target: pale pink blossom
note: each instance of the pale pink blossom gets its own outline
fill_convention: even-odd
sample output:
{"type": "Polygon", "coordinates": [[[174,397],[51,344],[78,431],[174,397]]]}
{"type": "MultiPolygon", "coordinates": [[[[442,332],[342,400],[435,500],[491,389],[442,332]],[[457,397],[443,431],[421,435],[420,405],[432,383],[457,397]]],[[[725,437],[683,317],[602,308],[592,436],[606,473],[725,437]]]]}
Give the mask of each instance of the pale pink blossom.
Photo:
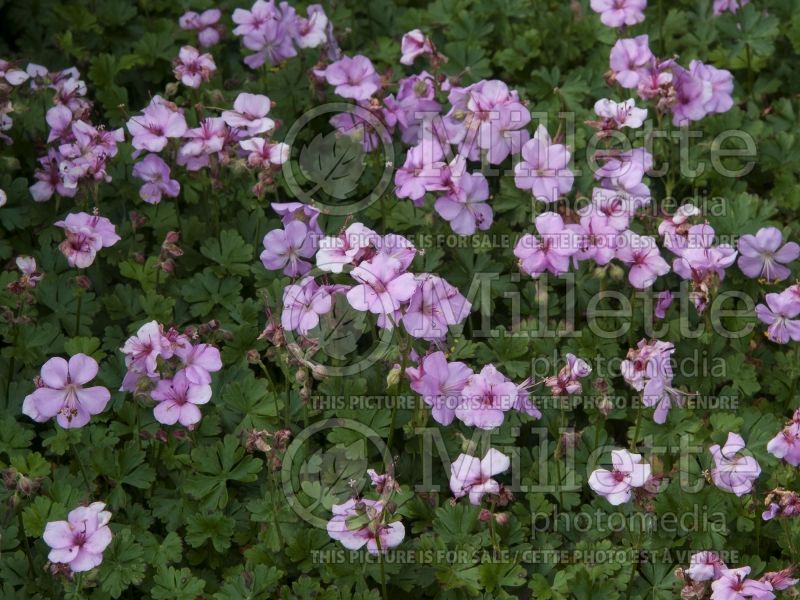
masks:
{"type": "Polygon", "coordinates": [[[97,376],[98,363],[89,356],[80,353],[71,357],[68,361],[59,357],[50,358],[41,368],[41,386],[25,398],[21,412],[38,422],[43,422],[55,417],[59,425],[65,428],[80,428],[87,424],[92,416],[102,413],[110,399],[109,390],[103,386],[83,387],[97,376]]]}
{"type": "Polygon", "coordinates": [[[591,473],[588,482],[592,490],[604,497],[613,505],[619,505],[629,501],[631,497],[632,489],[644,486],[651,474],[651,465],[642,462],[642,456],[625,450],[613,450],[612,455],[612,461],[613,467],[611,471],[604,469],[597,469],[591,473]]]}
{"type": "Polygon", "coordinates": [[[487,494],[496,495],[500,493],[500,484],[493,477],[507,470],[510,466],[510,458],[495,449],[490,448],[482,460],[462,453],[451,465],[450,488],[455,497],[460,498],[468,494],[470,503],[474,505],[480,505],[483,496],[487,494]]]}
{"type": "Polygon", "coordinates": [[[53,521],[46,524],[42,539],[51,549],[47,558],[51,563],[67,564],[73,573],[78,573],[88,571],[100,565],[103,559],[103,553],[112,540],[112,533],[108,525],[112,514],[105,510],[105,503],[95,502],[87,506],[81,506],[71,511],[65,521],[53,521]]]}
{"type": "Polygon", "coordinates": [[[735,433],[728,433],[727,441],[722,448],[717,444],[710,446],[710,452],[715,464],[711,471],[712,480],[718,488],[741,496],[752,491],[753,483],[761,473],[761,469],[754,457],[739,454],[745,447],[745,443],[742,437],[735,433]]]}

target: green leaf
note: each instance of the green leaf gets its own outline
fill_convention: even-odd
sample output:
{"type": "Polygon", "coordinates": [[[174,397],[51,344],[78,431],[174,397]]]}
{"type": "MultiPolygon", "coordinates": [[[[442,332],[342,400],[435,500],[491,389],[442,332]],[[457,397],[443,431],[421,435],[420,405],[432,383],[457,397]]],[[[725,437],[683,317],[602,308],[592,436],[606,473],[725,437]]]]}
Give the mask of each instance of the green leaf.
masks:
{"type": "Polygon", "coordinates": [[[203,593],[205,586],[205,581],[193,576],[191,570],[187,568],[183,568],[179,570],[172,567],[158,568],[153,578],[154,586],[151,591],[152,598],[159,600],[194,600],[203,593]]]}
{"type": "Polygon", "coordinates": [[[219,239],[208,239],[201,247],[200,252],[206,257],[221,266],[221,272],[244,276],[249,273],[253,257],[253,247],[245,242],[239,233],[235,230],[223,230],[219,239]]]}
{"type": "Polygon", "coordinates": [[[126,528],[116,532],[111,543],[104,553],[102,566],[100,570],[100,588],[114,598],[120,597],[125,590],[132,585],[137,585],[143,581],[146,566],[144,550],[140,544],[135,542],[130,530],[126,528]]]}
{"type": "Polygon", "coordinates": [[[343,136],[337,131],[333,131],[325,135],[317,134],[308,145],[304,145],[300,151],[299,164],[305,177],[316,185],[307,195],[312,196],[320,189],[327,194],[338,200],[346,200],[356,187],[359,179],[364,170],[364,153],[361,143],[347,136],[343,136]]]}
{"type": "Polygon", "coordinates": [[[192,463],[197,471],[188,476],[182,488],[192,497],[202,501],[202,506],[208,510],[224,508],[228,502],[227,481],[233,481],[245,483],[255,481],[262,467],[262,460],[247,456],[237,437],[227,434],[223,441],[211,446],[204,446],[194,449],[191,454],[192,463]]]}
{"type": "Polygon", "coordinates": [[[214,513],[206,515],[193,515],[188,517],[187,522],[187,532],[185,538],[190,545],[195,548],[199,548],[204,544],[206,540],[210,540],[214,548],[217,552],[222,552],[230,546],[235,524],[235,520],[220,513],[214,513]]]}

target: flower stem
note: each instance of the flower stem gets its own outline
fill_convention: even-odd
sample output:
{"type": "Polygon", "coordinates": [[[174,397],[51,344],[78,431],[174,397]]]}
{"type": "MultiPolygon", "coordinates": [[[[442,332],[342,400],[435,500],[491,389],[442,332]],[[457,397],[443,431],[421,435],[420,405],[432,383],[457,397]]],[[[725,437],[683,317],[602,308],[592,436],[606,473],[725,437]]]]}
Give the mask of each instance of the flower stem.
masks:
{"type": "Polygon", "coordinates": [[[633,437],[630,442],[631,452],[636,452],[637,442],[639,435],[642,417],[643,409],[643,404],[640,398],[637,415],[634,433],[633,437]]]}
{"type": "Polygon", "coordinates": [[[80,335],[81,315],[83,294],[83,290],[79,288],[78,293],[76,312],[75,323],[75,334],[76,336],[80,335]]]}
{"type": "Polygon", "coordinates": [[[91,495],[92,487],[84,466],[82,462],[77,448],[74,444],[70,443],[70,446],[73,452],[76,461],[78,465],[88,491],[91,495]]]}
{"type": "Polygon", "coordinates": [[[267,368],[263,361],[260,358],[257,364],[258,364],[261,370],[265,376],[269,383],[274,396],[275,405],[276,419],[277,420],[279,419],[280,411],[278,402],[278,398],[277,389],[267,368]]]}
{"type": "Polygon", "coordinates": [[[386,585],[385,571],[384,558],[381,545],[380,532],[379,530],[375,535],[375,539],[378,551],[379,558],[380,574],[381,580],[382,596],[383,600],[388,600],[388,597],[386,585]]]}
{"type": "Polygon", "coordinates": [[[23,544],[31,575],[35,578],[36,573],[32,557],[31,549],[25,529],[21,510],[17,513],[19,533],[21,535],[23,544]]]}

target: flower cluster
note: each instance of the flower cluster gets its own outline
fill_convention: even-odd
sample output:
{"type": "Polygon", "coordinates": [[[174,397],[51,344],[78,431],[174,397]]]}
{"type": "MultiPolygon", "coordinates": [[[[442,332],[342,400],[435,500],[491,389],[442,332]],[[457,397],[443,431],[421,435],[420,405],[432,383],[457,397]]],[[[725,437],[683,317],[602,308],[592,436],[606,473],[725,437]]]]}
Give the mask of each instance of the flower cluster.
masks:
{"type": "Polygon", "coordinates": [[[434,420],[441,425],[450,425],[456,417],[466,425],[488,430],[502,425],[506,412],[512,410],[521,411],[536,418],[541,418],[541,413],[531,400],[524,384],[518,385],[510,380],[493,365],[485,365],[478,374],[461,361],[448,362],[443,352],[437,351],[424,356],[415,367],[407,367],[405,373],[410,381],[411,388],[421,396],[426,404],[431,407],[434,420]]]}
{"type": "Polygon", "coordinates": [[[390,500],[394,493],[399,490],[399,486],[390,474],[380,475],[370,468],[368,474],[374,487],[380,495],[380,499],[374,499],[354,497],[341,504],[332,505],[333,517],[328,521],[327,530],[330,537],[339,542],[349,550],[357,550],[365,546],[370,554],[375,555],[384,553],[400,544],[405,536],[405,527],[400,520],[391,520],[394,503],[390,500]]]}
{"type": "Polygon", "coordinates": [[[272,0],[257,0],[249,10],[239,8],[235,9],[232,16],[233,21],[237,26],[232,32],[242,39],[243,46],[254,53],[244,57],[245,64],[252,69],[257,69],[266,63],[274,65],[297,55],[297,48],[315,48],[326,43],[329,37],[329,21],[321,5],[313,4],[307,7],[307,17],[298,16],[295,9],[286,2],[281,2],[279,6],[272,0]]]}
{"type": "Polygon", "coordinates": [[[799,581],[793,577],[793,568],[791,567],[778,571],[764,573],[760,579],[750,579],[751,567],[729,568],[716,551],[702,551],[692,555],[688,568],[678,570],[677,575],[684,582],[681,598],[702,598],[707,597],[710,582],[711,600],[743,600],[748,597],[758,600],[771,600],[775,598],[774,591],[781,591],[792,587],[799,581]]]}
{"type": "Polygon", "coordinates": [[[729,71],[716,68],[696,60],[691,61],[688,69],[681,66],[673,59],[662,60],[657,58],[649,48],[649,35],[641,35],[634,38],[619,39],[612,48],[610,56],[610,80],[615,81],[624,88],[637,90],[639,97],[645,100],[655,100],[660,114],[671,114],[674,125],[681,126],[693,121],[698,121],[710,114],[727,112],[733,105],[733,78],[729,71]]]}
{"type": "Polygon", "coordinates": [[[104,411],[110,399],[110,392],[106,387],[100,386],[84,387],[98,375],[98,362],[91,357],[80,353],[71,357],[68,361],[60,357],[54,357],[45,362],[36,381],[36,390],[24,398],[22,409],[23,414],[38,422],[45,422],[55,417],[58,424],[65,429],[83,427],[89,422],[91,417],[104,411]]]}
{"type": "Polygon", "coordinates": [[[211,373],[221,370],[222,366],[219,350],[208,343],[193,343],[189,336],[172,329],[165,331],[163,326],[154,320],[141,326],[135,335],[127,339],[121,350],[124,354],[127,371],[121,387],[122,391],[144,393],[157,402],[154,411],[154,417],[158,422],[169,425],[177,423],[192,429],[201,419],[201,412],[198,406],[207,403],[211,397],[211,373]]]}
{"type": "Polygon", "coordinates": [[[764,502],[767,508],[762,514],[762,519],[766,521],[776,518],[787,518],[800,516],[800,496],[797,492],[785,490],[779,487],[767,493],[764,502]]]}
{"type": "Polygon", "coordinates": [[[117,144],[125,140],[122,128],[110,130],[92,124],[88,118],[93,104],[85,99],[86,86],[76,69],[72,68],[56,73],[40,72],[34,79],[38,85],[45,85],[55,91],[54,106],[46,112],[46,121],[49,128],[47,153],[38,159],[41,166],[33,175],[38,181],[29,188],[34,201],[41,202],[49,200],[55,192],[64,197],[74,197],[81,183],[85,182],[91,185],[112,181],[106,170],[108,160],[117,155],[117,144]]]}
{"type": "MultiPolygon", "coordinates": [[[[191,172],[230,162],[231,158],[246,157],[248,165],[259,170],[259,182],[254,189],[258,195],[270,178],[270,173],[288,158],[288,145],[270,142],[269,136],[277,125],[267,115],[272,107],[269,98],[263,95],[240,93],[235,100],[233,110],[224,110],[219,117],[202,118],[196,128],[189,128],[182,110],[174,104],[156,95],[141,114],[130,118],[127,124],[135,151],[134,157],[145,151],[150,153],[134,165],[133,175],[145,182],[140,191],[141,198],[148,203],[159,203],[163,196],[176,197],[180,190],[180,183],[172,178],[169,165],[159,154],[167,148],[171,138],[183,141],[176,154],[176,162],[191,172]]],[[[212,176],[218,176],[216,169],[212,169],[212,176]]]]}
{"type": "Polygon", "coordinates": [[[318,324],[319,315],[329,312],[333,305],[331,295],[343,294],[353,309],[376,315],[379,328],[390,329],[401,324],[411,336],[432,341],[444,339],[450,326],[460,324],[470,312],[471,305],[457,289],[438,276],[429,273],[415,274],[408,271],[417,249],[405,237],[395,234],[380,235],[360,223],[353,223],[337,236],[319,237],[315,210],[296,202],[296,207],[284,215],[284,229],[271,231],[265,238],[265,249],[261,257],[265,267],[272,269],[283,268],[287,275],[295,276],[307,273],[312,265],[302,259],[316,255],[316,266],[321,271],[334,274],[342,273],[346,268],[354,284],[320,285],[312,278],[306,278],[284,288],[282,323],[285,330],[298,331],[302,336],[318,324]],[[304,220],[298,220],[297,215],[302,215],[304,220]]]}
{"type": "Polygon", "coordinates": [[[636,390],[642,392],[642,402],[644,406],[655,407],[653,418],[656,423],[661,424],[665,423],[670,409],[674,404],[682,407],[684,393],[672,386],[673,372],[671,359],[676,347],[671,343],[657,340],[653,340],[649,343],[641,339],[636,349],[630,349],[625,360],[621,365],[621,372],[626,382],[636,390]]]}
{"type": "Polygon", "coordinates": [[[432,416],[437,423],[448,426],[457,418],[466,425],[488,430],[501,426],[508,411],[518,411],[538,419],[543,416],[528,393],[529,388],[543,383],[554,396],[577,394],[583,390],[579,380],[589,375],[592,369],[585,361],[571,354],[566,355],[566,363],[557,374],[536,383],[527,380],[519,384],[513,383],[493,365],[485,365],[477,374],[466,364],[459,361],[449,362],[443,351],[434,351],[421,358],[416,366],[407,367],[405,373],[412,388],[432,410],[432,416]]]}

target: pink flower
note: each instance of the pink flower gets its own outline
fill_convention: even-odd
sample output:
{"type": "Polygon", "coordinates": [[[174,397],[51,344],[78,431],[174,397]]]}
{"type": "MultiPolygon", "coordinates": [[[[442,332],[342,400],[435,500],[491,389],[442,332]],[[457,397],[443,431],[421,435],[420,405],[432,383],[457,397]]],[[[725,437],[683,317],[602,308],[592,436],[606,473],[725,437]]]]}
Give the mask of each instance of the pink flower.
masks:
{"type": "Polygon", "coordinates": [[[667,290],[656,293],[657,300],[654,311],[655,318],[664,319],[668,310],[674,299],[672,292],[667,290]]]}
{"type": "Polygon", "coordinates": [[[712,591],[711,600],[744,600],[749,597],[758,600],[773,600],[775,596],[769,583],[748,579],[751,568],[747,566],[735,569],[723,569],[719,578],[711,584],[712,591]]]}
{"type": "Polygon", "coordinates": [[[0,59],[0,79],[5,79],[7,83],[13,86],[18,86],[28,80],[30,76],[26,71],[14,68],[10,62],[0,59]]]}
{"type": "Polygon", "coordinates": [[[434,206],[437,213],[449,222],[452,229],[455,233],[462,235],[473,235],[477,229],[486,230],[491,226],[493,219],[492,209],[486,202],[489,197],[489,189],[487,180],[481,173],[477,172],[472,174],[466,173],[454,179],[454,188],[450,193],[437,199],[434,206]]]}
{"type": "Polygon", "coordinates": [[[135,164],[133,168],[133,176],[145,181],[139,192],[141,198],[146,202],[153,204],[160,203],[163,194],[169,197],[177,197],[180,191],[180,185],[178,181],[170,178],[170,168],[160,157],[154,154],[148,154],[145,158],[135,164]]]}
{"type": "Polygon", "coordinates": [[[347,550],[358,550],[366,544],[368,552],[373,555],[384,553],[400,544],[405,536],[405,529],[401,521],[386,523],[387,512],[383,501],[366,499],[351,499],[342,504],[332,506],[333,518],[327,523],[327,530],[330,537],[335,540],[340,541],[347,550]]]}
{"type": "Polygon", "coordinates": [[[749,0],[714,0],[713,7],[713,12],[714,16],[718,16],[727,11],[733,13],[737,12],[739,8],[749,3],[749,0]]]}
{"type": "Polygon", "coordinates": [[[141,326],[134,335],[127,339],[120,351],[124,353],[126,365],[129,369],[144,375],[153,375],[157,373],[157,359],[161,357],[167,360],[173,356],[174,351],[170,342],[164,335],[162,326],[157,321],[151,321],[141,326]]]}
{"type": "Polygon", "coordinates": [[[349,290],[346,295],[348,301],[353,308],[360,311],[368,311],[374,314],[391,315],[400,308],[401,304],[408,301],[417,289],[417,282],[413,274],[401,272],[404,268],[400,261],[386,254],[380,253],[369,261],[363,262],[352,270],[351,275],[358,283],[349,290]]]}
{"type": "Polygon", "coordinates": [[[194,384],[189,382],[184,370],[176,373],[172,379],[163,379],[159,381],[156,387],[151,393],[151,397],[158,402],[154,409],[154,417],[160,423],[167,425],[173,425],[178,422],[185,427],[190,427],[197,424],[201,419],[201,412],[197,405],[207,404],[212,395],[211,386],[207,384],[194,384]]]}
{"type": "Polygon", "coordinates": [[[443,161],[444,154],[440,144],[436,143],[422,143],[409,149],[402,167],[395,172],[394,182],[396,187],[395,192],[398,198],[410,198],[416,206],[420,207],[424,205],[424,195],[430,191],[442,191],[447,189],[446,181],[449,174],[448,166],[443,161]]]}
{"type": "Polygon", "coordinates": [[[526,233],[517,243],[514,250],[514,254],[518,259],[520,269],[536,279],[547,270],[556,276],[569,270],[569,258],[581,249],[579,236],[571,229],[565,226],[561,216],[553,212],[546,212],[536,217],[535,222],[539,237],[526,233]]]}
{"type": "Polygon", "coordinates": [[[208,53],[202,54],[196,49],[190,46],[183,46],[180,51],[174,70],[175,77],[188,87],[195,88],[199,88],[204,81],[209,81],[216,70],[216,66],[212,56],[208,53]]]}
{"type": "Polygon", "coordinates": [[[297,283],[286,286],[283,293],[283,309],[281,317],[281,323],[283,328],[288,331],[296,331],[302,335],[307,335],[309,331],[318,325],[320,316],[331,311],[333,304],[333,300],[329,291],[325,287],[321,287],[310,277],[302,280],[297,283]]]}
{"type": "Polygon", "coordinates": [[[191,171],[207,164],[209,155],[220,152],[223,148],[228,138],[229,130],[221,117],[210,117],[202,120],[198,127],[186,131],[183,137],[188,140],[179,150],[178,157],[178,164],[188,164],[191,171]],[[193,158],[200,161],[195,163],[193,158]]]}
{"type": "Polygon", "coordinates": [[[723,570],[728,568],[717,553],[713,551],[702,551],[691,556],[690,561],[690,566],[686,569],[686,573],[695,581],[704,581],[715,580],[719,578],[723,570]]]}
{"type": "Polygon", "coordinates": [[[101,248],[112,246],[121,239],[116,233],[114,224],[106,218],[81,212],[68,214],[63,221],[56,221],[55,226],[65,229],[66,239],[58,246],[71,267],[86,268],[93,263],[97,253],[101,248]]]}
{"type": "Polygon", "coordinates": [[[41,368],[41,378],[42,386],[26,397],[23,403],[22,412],[39,423],[54,417],[63,428],[80,428],[87,424],[91,416],[102,413],[111,397],[107,388],[100,386],[85,388],[84,385],[96,377],[98,370],[98,364],[94,359],[84,354],[76,354],[68,360],[58,357],[50,358],[41,368]]]}
{"type": "Polygon", "coordinates": [[[427,36],[418,29],[414,29],[404,34],[401,43],[401,49],[402,55],[399,62],[404,65],[412,65],[417,57],[423,55],[430,55],[434,54],[433,45],[427,36]]]}
{"type": "Polygon", "coordinates": [[[613,450],[612,455],[613,470],[609,471],[605,469],[598,469],[592,472],[588,481],[589,485],[593,491],[602,496],[612,505],[619,505],[629,501],[632,489],[644,486],[645,482],[651,477],[651,465],[642,462],[642,456],[625,450],[613,450]]]}
{"type": "Polygon", "coordinates": [[[647,0],[591,0],[590,5],[593,11],[601,15],[600,19],[603,24],[609,27],[618,28],[635,25],[644,21],[645,18],[644,11],[647,5],[647,0]]]}
{"type": "Polygon", "coordinates": [[[327,33],[329,20],[321,5],[318,4],[308,5],[307,12],[308,18],[297,17],[295,23],[295,41],[300,48],[315,48],[327,42],[328,38],[327,33]]]}
{"type": "Polygon", "coordinates": [[[73,113],[67,106],[59,104],[49,109],[46,114],[46,121],[50,129],[47,140],[48,143],[67,138],[72,132],[71,127],[73,119],[73,113]]]}
{"type": "Polygon", "coordinates": [[[249,153],[247,160],[250,167],[257,167],[267,169],[275,165],[280,165],[284,163],[288,160],[290,151],[289,145],[282,143],[273,143],[263,138],[258,137],[240,141],[239,146],[249,153]]]}
{"type": "Polygon", "coordinates": [[[416,387],[423,399],[432,409],[431,413],[436,422],[445,426],[451,424],[455,416],[455,409],[461,398],[461,393],[469,377],[473,375],[473,371],[465,364],[461,362],[448,362],[443,352],[439,351],[426,356],[421,362],[421,376],[416,387]]]}
{"type": "Polygon", "coordinates": [[[761,322],[768,325],[766,334],[768,339],[776,343],[785,344],[791,340],[796,342],[800,340],[800,319],[796,318],[800,312],[800,299],[790,292],[790,288],[781,293],[770,293],[765,296],[766,304],[758,304],[755,308],[756,315],[761,322]]]}
{"type": "Polygon", "coordinates": [[[193,11],[189,11],[180,17],[179,22],[180,29],[198,32],[198,40],[201,46],[205,48],[210,47],[219,42],[222,27],[218,24],[221,16],[221,11],[218,9],[209,9],[199,14],[193,11]]]}
{"type": "Polygon", "coordinates": [[[568,352],[566,356],[567,363],[562,367],[557,376],[547,377],[544,381],[545,386],[549,388],[553,396],[572,395],[581,393],[582,389],[582,385],[579,380],[588,376],[592,370],[591,366],[585,361],[568,352]]]}
{"type": "Polygon", "coordinates": [[[615,256],[619,231],[611,225],[608,217],[593,210],[586,210],[584,215],[582,215],[578,224],[572,224],[565,226],[576,234],[577,251],[573,255],[573,259],[576,264],[582,260],[590,259],[602,266],[608,264],[615,256]]]}
{"type": "Polygon", "coordinates": [[[595,179],[600,180],[603,187],[615,190],[622,190],[634,195],[637,204],[646,205],[649,201],[649,191],[643,180],[645,174],[653,167],[653,156],[643,148],[636,148],[632,150],[602,157],[604,164],[595,171],[595,179]]]}
{"type": "Polygon", "coordinates": [[[716,444],[710,447],[710,452],[715,463],[715,467],[711,469],[712,480],[718,488],[741,496],[750,492],[753,486],[753,482],[760,474],[761,470],[759,464],[753,457],[740,455],[739,452],[745,448],[745,442],[739,434],[729,433],[725,445],[721,448],[716,444]]]}
{"type": "Polygon", "coordinates": [[[689,70],[684,69],[678,65],[671,65],[674,76],[673,83],[675,90],[675,101],[671,106],[674,125],[685,125],[692,121],[697,121],[709,114],[727,112],[733,105],[732,93],[734,85],[731,73],[694,60],[690,64],[689,70]]]}
{"type": "Polygon", "coordinates": [[[462,391],[461,398],[455,412],[455,416],[465,424],[487,430],[500,426],[504,420],[505,412],[515,408],[520,391],[516,385],[490,364],[483,367],[480,372],[469,377],[462,391]]]}
{"type": "Polygon", "coordinates": [[[765,573],[759,581],[770,584],[773,590],[780,591],[786,590],[796,585],[800,580],[794,577],[794,567],[790,566],[780,571],[765,573]]]}
{"type": "Polygon", "coordinates": [[[767,446],[767,451],[778,458],[782,459],[792,466],[800,466],[800,422],[792,422],[774,437],[770,441],[767,446]]]}
{"type": "Polygon", "coordinates": [[[267,96],[247,93],[240,93],[234,102],[234,111],[222,111],[221,117],[228,126],[245,130],[250,137],[273,130],[275,125],[274,121],[266,116],[270,112],[271,102],[267,96]]]}
{"type": "Polygon", "coordinates": [[[539,125],[534,136],[522,146],[522,160],[515,167],[515,185],[521,189],[530,189],[535,199],[546,203],[555,202],[563,195],[569,192],[573,188],[574,176],[568,166],[570,159],[570,153],[564,144],[553,144],[549,135],[544,126],[539,125]]]}
{"type": "Polygon", "coordinates": [[[471,304],[456,288],[440,277],[429,274],[417,275],[417,288],[409,300],[408,308],[402,318],[403,324],[407,332],[414,337],[433,341],[445,339],[448,331],[448,326],[455,325],[462,322],[468,316],[471,309],[471,304]]]}
{"type": "Polygon", "coordinates": [[[629,127],[630,128],[640,128],[647,117],[647,109],[636,108],[635,104],[635,100],[632,98],[624,102],[618,103],[608,99],[602,99],[597,101],[594,106],[595,113],[600,117],[606,120],[608,127],[615,128],[629,127]]]}
{"type": "Polygon", "coordinates": [[[610,54],[610,67],[616,81],[624,88],[636,88],[639,83],[640,77],[648,75],[645,67],[655,59],[649,48],[649,36],[641,35],[631,39],[619,39],[612,48],[610,54]]]}
{"type": "Polygon", "coordinates": [[[182,360],[183,367],[180,372],[185,374],[186,379],[190,384],[197,385],[203,385],[210,384],[212,380],[211,373],[219,371],[222,367],[222,363],[220,353],[216,347],[206,343],[202,343],[193,345],[189,344],[183,345],[178,345],[173,352],[182,360]]]}
{"type": "Polygon", "coordinates": [[[307,273],[311,268],[311,263],[304,260],[315,255],[315,241],[313,236],[309,234],[309,230],[305,223],[298,221],[294,221],[284,226],[284,229],[276,229],[267,233],[263,240],[264,250],[260,256],[262,263],[266,269],[271,270],[283,269],[283,273],[291,278],[307,273]]]}
{"type": "Polygon", "coordinates": [[[335,93],[344,98],[352,99],[357,101],[369,99],[378,89],[380,85],[380,79],[372,63],[367,57],[360,55],[352,57],[344,56],[339,60],[328,65],[326,69],[318,72],[320,76],[324,77],[328,84],[335,86],[335,93]]]}
{"type": "Polygon", "coordinates": [[[179,138],[183,136],[187,129],[186,121],[182,113],[175,107],[158,96],[152,99],[149,106],[145,108],[142,115],[132,117],[127,123],[127,127],[132,136],[132,144],[135,149],[158,153],[166,147],[169,138],[179,138]]]}
{"type": "Polygon", "coordinates": [[[248,36],[258,34],[268,22],[278,18],[277,10],[273,1],[257,0],[249,11],[244,9],[239,8],[235,9],[232,15],[232,21],[238,25],[234,30],[234,34],[238,36],[248,36]]]}
{"type": "Polygon", "coordinates": [[[67,564],[73,573],[89,571],[102,563],[103,553],[112,540],[112,534],[108,524],[112,514],[105,510],[105,503],[95,502],[87,506],[80,506],[69,513],[66,521],[58,521],[48,522],[43,533],[43,540],[51,549],[48,555],[48,560],[54,563],[67,564]]]}
{"type": "Polygon", "coordinates": [[[379,236],[372,230],[366,227],[361,223],[353,223],[347,227],[343,233],[335,237],[325,237],[320,240],[316,256],[316,263],[319,270],[335,273],[341,273],[346,265],[353,265],[365,257],[368,251],[373,250],[378,244],[379,236]]]}
{"type": "Polygon", "coordinates": [[[672,387],[673,371],[670,358],[676,349],[672,343],[656,340],[647,343],[641,339],[636,349],[629,350],[626,360],[621,363],[621,371],[627,383],[636,390],[642,392],[642,403],[648,407],[656,407],[653,418],[656,423],[661,424],[666,422],[667,415],[673,404],[683,405],[682,392],[672,387]]]}
{"type": "Polygon", "coordinates": [[[800,245],[794,242],[789,242],[782,245],[783,240],[780,230],[774,227],[760,228],[755,236],[747,234],[740,237],[738,244],[739,256],[738,265],[743,274],[751,278],[764,278],[770,281],[778,281],[788,278],[791,270],[783,265],[793,262],[800,256],[800,245]]]}
{"type": "Polygon", "coordinates": [[[471,505],[480,505],[483,496],[487,494],[497,495],[500,491],[500,484],[491,477],[506,471],[510,466],[510,459],[496,449],[490,448],[482,460],[462,453],[451,465],[450,488],[455,497],[460,498],[468,494],[471,505]]]}
{"type": "MultiPolygon", "coordinates": [[[[501,164],[512,152],[516,154],[528,139],[529,135],[525,128],[530,121],[530,111],[521,103],[517,90],[510,90],[504,82],[499,80],[483,80],[464,88],[458,87],[451,89],[448,98],[451,104],[451,109],[444,118],[442,125],[442,132],[450,143],[457,144],[459,154],[470,160],[479,160],[482,152],[490,164],[501,164]]],[[[428,135],[440,133],[435,128],[428,135]]]]}
{"type": "Polygon", "coordinates": [[[656,281],[657,277],[664,275],[669,272],[670,268],[668,264],[661,256],[655,240],[652,236],[642,236],[628,230],[621,234],[616,252],[617,258],[624,263],[630,265],[628,279],[631,285],[638,289],[645,289],[649,287],[656,281]]]}

